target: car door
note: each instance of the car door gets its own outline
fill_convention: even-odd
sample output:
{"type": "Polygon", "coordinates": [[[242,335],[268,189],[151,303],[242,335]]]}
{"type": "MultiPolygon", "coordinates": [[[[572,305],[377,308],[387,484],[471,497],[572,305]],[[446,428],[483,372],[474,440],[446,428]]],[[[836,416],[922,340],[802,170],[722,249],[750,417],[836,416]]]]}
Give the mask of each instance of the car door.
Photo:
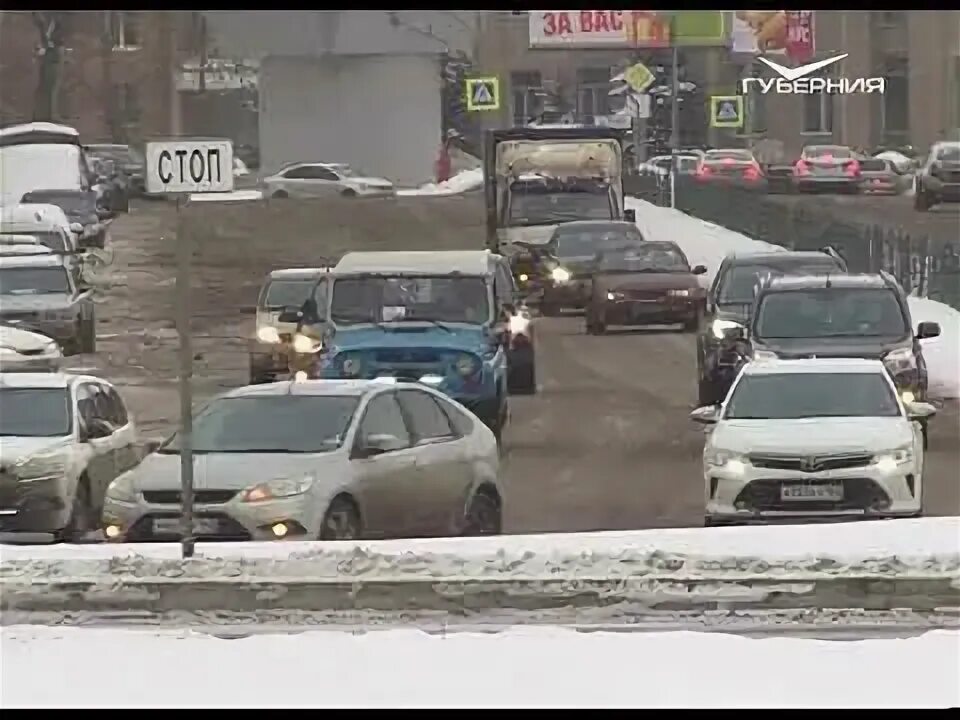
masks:
{"type": "Polygon", "coordinates": [[[418,490],[421,500],[418,506],[421,511],[416,519],[418,534],[431,535],[445,535],[450,533],[462,515],[465,496],[470,483],[471,474],[460,435],[451,424],[447,415],[429,393],[416,389],[404,389],[396,392],[411,431],[413,445],[418,451],[416,461],[421,477],[418,490]]]}
{"type": "Polygon", "coordinates": [[[394,392],[390,390],[377,395],[368,402],[358,425],[350,460],[356,482],[365,532],[373,537],[401,537],[410,535],[415,522],[411,520],[422,512],[418,492],[420,476],[416,463],[418,451],[413,445],[407,425],[394,392]],[[357,455],[356,451],[364,437],[383,434],[392,435],[398,438],[402,447],[392,451],[365,458],[357,455]]]}
{"type": "Polygon", "coordinates": [[[299,166],[284,171],[279,175],[280,181],[274,191],[281,190],[291,197],[297,198],[307,196],[306,185],[308,181],[310,166],[299,166]]]}
{"type": "Polygon", "coordinates": [[[137,446],[137,438],[135,425],[131,419],[124,402],[116,389],[104,381],[100,386],[107,405],[108,418],[115,429],[114,437],[116,452],[115,475],[121,474],[134,467],[139,463],[140,455],[137,446]]]}
{"type": "Polygon", "coordinates": [[[101,438],[94,438],[89,435],[91,428],[99,421],[104,421],[103,412],[97,405],[104,402],[98,385],[88,381],[77,383],[75,390],[75,398],[77,414],[81,424],[81,436],[90,453],[85,470],[90,485],[91,497],[95,505],[99,507],[108,485],[116,477],[115,456],[113,449],[112,435],[101,438]]]}
{"type": "Polygon", "coordinates": [[[712,326],[716,315],[717,301],[721,281],[729,266],[728,260],[724,259],[721,263],[706,294],[705,306],[700,323],[697,338],[697,354],[698,368],[702,375],[704,369],[706,348],[711,343],[709,335],[712,331],[712,326]]]}
{"type": "Polygon", "coordinates": [[[338,194],[342,188],[342,182],[340,177],[336,173],[329,169],[321,166],[313,166],[311,169],[311,192],[313,196],[320,197],[330,197],[338,194]]]}

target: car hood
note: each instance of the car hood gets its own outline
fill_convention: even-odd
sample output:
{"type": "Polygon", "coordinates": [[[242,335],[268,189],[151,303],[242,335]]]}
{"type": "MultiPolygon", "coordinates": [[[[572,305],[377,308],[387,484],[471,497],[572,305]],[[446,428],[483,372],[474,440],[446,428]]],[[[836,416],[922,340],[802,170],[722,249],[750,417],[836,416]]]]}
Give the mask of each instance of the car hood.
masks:
{"type": "Polygon", "coordinates": [[[594,276],[594,283],[596,287],[607,290],[618,289],[666,290],[675,289],[696,289],[700,287],[696,277],[689,273],[602,273],[594,276]]]}
{"type": "Polygon", "coordinates": [[[338,328],[332,338],[332,348],[334,352],[363,350],[387,347],[407,347],[411,348],[428,346],[432,348],[476,351],[488,345],[488,332],[485,326],[461,324],[446,324],[449,331],[429,323],[411,322],[403,322],[379,326],[365,325],[360,327],[338,328]]]}
{"type": "Polygon", "coordinates": [[[749,320],[752,308],[752,304],[726,304],[717,306],[715,316],[719,320],[726,320],[744,324],[749,320]]]}
{"type": "Polygon", "coordinates": [[[69,446],[70,442],[69,438],[61,437],[6,437],[0,437],[0,467],[8,467],[20,460],[39,453],[55,452],[59,449],[66,450],[69,446]]]}
{"type": "Polygon", "coordinates": [[[0,298],[0,315],[10,313],[36,312],[67,309],[72,305],[70,296],[65,294],[38,294],[34,295],[5,295],[0,298]]]}
{"type": "MultiPolygon", "coordinates": [[[[240,490],[258,483],[276,479],[314,475],[319,482],[324,481],[324,476],[334,475],[333,470],[342,463],[342,455],[331,453],[303,454],[255,453],[215,453],[197,454],[194,458],[194,489],[240,490]]],[[[181,459],[179,454],[153,453],[131,472],[134,491],[139,492],[146,490],[179,490],[181,486],[180,465],[181,459]]]]}
{"type": "Polygon", "coordinates": [[[712,433],[710,443],[713,447],[737,453],[823,454],[864,452],[875,453],[891,450],[912,443],[913,435],[909,423],[902,418],[865,418],[861,417],[827,418],[820,417],[791,420],[725,420],[720,422],[712,433]]]}
{"type": "Polygon", "coordinates": [[[796,359],[813,357],[824,358],[853,358],[880,359],[893,349],[911,346],[901,339],[887,338],[872,338],[868,339],[861,337],[833,338],[796,338],[786,339],[753,337],[754,348],[761,348],[775,353],[782,359],[796,359]]]}
{"type": "Polygon", "coordinates": [[[497,232],[499,243],[509,245],[520,242],[527,243],[534,245],[544,245],[548,243],[559,223],[547,225],[523,226],[500,228],[497,232]]]}
{"type": "Polygon", "coordinates": [[[38,353],[46,349],[54,340],[42,334],[20,329],[13,327],[0,327],[0,349],[10,349],[20,353],[38,353]]]}

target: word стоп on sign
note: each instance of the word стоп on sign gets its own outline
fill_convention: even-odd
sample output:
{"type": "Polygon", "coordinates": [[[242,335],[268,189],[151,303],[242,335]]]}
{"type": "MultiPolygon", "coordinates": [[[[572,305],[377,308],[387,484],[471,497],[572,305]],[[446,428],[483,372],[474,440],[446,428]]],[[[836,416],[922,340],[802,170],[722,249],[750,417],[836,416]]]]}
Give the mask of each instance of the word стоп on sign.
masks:
{"type": "Polygon", "coordinates": [[[151,194],[229,192],[233,191],[233,153],[232,142],[228,140],[185,140],[151,141],[146,144],[146,191],[151,194]]]}

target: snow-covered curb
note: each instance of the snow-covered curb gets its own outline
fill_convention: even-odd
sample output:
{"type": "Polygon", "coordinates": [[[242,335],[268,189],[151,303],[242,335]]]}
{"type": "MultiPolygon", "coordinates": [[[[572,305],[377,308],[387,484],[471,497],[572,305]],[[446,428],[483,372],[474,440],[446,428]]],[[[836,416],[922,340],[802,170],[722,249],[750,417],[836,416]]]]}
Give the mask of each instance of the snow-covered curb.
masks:
{"type": "Polygon", "coordinates": [[[395,193],[399,196],[438,195],[450,195],[462,193],[481,188],[483,184],[483,178],[482,169],[477,168],[463,171],[441,183],[428,183],[418,188],[406,189],[398,189],[395,193]]]}

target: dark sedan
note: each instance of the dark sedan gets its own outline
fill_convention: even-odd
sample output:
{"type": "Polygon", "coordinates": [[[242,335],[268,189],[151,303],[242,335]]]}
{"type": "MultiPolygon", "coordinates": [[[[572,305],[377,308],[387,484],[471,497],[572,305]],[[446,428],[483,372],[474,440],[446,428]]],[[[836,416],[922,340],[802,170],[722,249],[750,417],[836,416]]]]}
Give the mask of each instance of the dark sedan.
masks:
{"type": "Polygon", "coordinates": [[[697,328],[704,302],[705,292],[696,277],[707,272],[703,264],[692,268],[680,247],[676,243],[655,241],[632,247],[606,250],[598,254],[593,270],[590,298],[585,311],[587,332],[591,334],[603,334],[610,325],[636,326],[662,324],[681,324],[685,330],[692,331],[697,328]]]}

